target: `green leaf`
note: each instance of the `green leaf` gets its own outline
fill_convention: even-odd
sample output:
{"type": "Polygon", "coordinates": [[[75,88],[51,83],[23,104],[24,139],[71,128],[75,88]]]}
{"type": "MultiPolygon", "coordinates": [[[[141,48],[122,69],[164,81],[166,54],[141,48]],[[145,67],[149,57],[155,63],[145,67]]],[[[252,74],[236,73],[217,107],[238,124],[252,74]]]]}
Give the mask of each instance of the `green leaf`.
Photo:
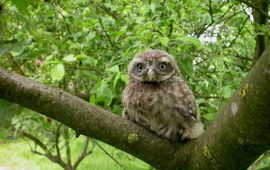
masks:
{"type": "Polygon", "coordinates": [[[115,65],[111,67],[106,69],[107,72],[119,73],[119,66],[117,65],[115,65]]]}
{"type": "Polygon", "coordinates": [[[167,37],[160,37],[159,40],[159,42],[163,45],[167,47],[169,42],[169,38],[167,37]]]}
{"type": "Polygon", "coordinates": [[[116,113],[120,115],[121,114],[123,109],[121,105],[115,105],[117,104],[113,105],[113,110],[112,108],[113,113],[116,113]]]}
{"type": "Polygon", "coordinates": [[[186,58],[181,60],[181,65],[184,71],[187,75],[191,76],[193,72],[193,67],[191,58],[186,58]]]}
{"type": "Polygon", "coordinates": [[[15,5],[20,12],[24,14],[28,14],[27,8],[30,4],[31,0],[12,0],[12,3],[15,4],[15,5]]]}
{"type": "Polygon", "coordinates": [[[98,62],[99,61],[94,58],[89,56],[88,56],[84,54],[78,54],[80,55],[76,55],[76,59],[80,61],[82,61],[83,64],[86,65],[96,66],[98,62]]]}
{"type": "Polygon", "coordinates": [[[191,43],[196,46],[199,47],[201,46],[201,43],[199,39],[194,37],[184,36],[182,37],[180,37],[179,40],[184,42],[191,43]]]}
{"type": "Polygon", "coordinates": [[[113,82],[114,86],[114,90],[115,89],[118,81],[121,76],[121,75],[120,71],[119,73],[117,73],[114,79],[114,84],[113,82]]]}
{"type": "Polygon", "coordinates": [[[96,96],[95,95],[91,95],[90,98],[90,103],[94,105],[96,104],[96,96]]]}
{"type": "Polygon", "coordinates": [[[125,82],[126,85],[128,82],[128,76],[124,74],[121,74],[120,79],[125,82]]]}
{"type": "Polygon", "coordinates": [[[222,87],[221,92],[222,92],[222,96],[225,98],[229,98],[233,93],[234,92],[231,88],[230,86],[224,86],[226,87],[222,87]]]}
{"type": "Polygon", "coordinates": [[[54,66],[51,70],[51,76],[54,81],[58,81],[63,79],[65,73],[65,69],[63,64],[58,64],[54,66]]]}
{"type": "Polygon", "coordinates": [[[71,62],[77,61],[76,56],[75,58],[74,54],[68,54],[70,55],[66,55],[63,59],[64,60],[62,61],[71,62]]]}
{"type": "Polygon", "coordinates": [[[203,118],[209,121],[215,120],[214,119],[216,115],[217,114],[210,113],[208,114],[206,114],[202,115],[203,118]]]}
{"type": "Polygon", "coordinates": [[[107,81],[106,80],[102,80],[99,85],[98,89],[97,90],[97,94],[96,92],[98,100],[98,101],[104,103],[104,105],[108,106],[110,105],[113,98],[113,94],[111,89],[110,89],[107,81]]]}
{"type": "Polygon", "coordinates": [[[76,55],[76,59],[79,60],[86,60],[88,57],[84,54],[78,54],[80,55],[76,55]]]}

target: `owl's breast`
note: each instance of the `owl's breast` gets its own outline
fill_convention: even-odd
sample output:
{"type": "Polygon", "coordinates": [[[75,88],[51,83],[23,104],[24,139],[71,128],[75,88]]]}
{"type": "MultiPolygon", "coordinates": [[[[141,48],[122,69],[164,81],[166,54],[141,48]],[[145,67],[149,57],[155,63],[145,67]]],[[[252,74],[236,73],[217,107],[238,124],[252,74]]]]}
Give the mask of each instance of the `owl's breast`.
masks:
{"type": "MultiPolygon", "coordinates": [[[[132,88],[125,90],[126,95],[123,95],[127,97],[124,100],[125,107],[129,113],[140,114],[144,116],[146,118],[150,120],[153,119],[167,119],[165,118],[172,119],[171,115],[167,115],[171,113],[172,113],[175,107],[175,105],[177,101],[181,96],[182,95],[177,93],[179,92],[175,92],[172,86],[173,85],[167,84],[166,85],[160,84],[140,84],[132,88]]],[[[158,121],[160,120],[156,120],[154,121],[158,121]]]]}

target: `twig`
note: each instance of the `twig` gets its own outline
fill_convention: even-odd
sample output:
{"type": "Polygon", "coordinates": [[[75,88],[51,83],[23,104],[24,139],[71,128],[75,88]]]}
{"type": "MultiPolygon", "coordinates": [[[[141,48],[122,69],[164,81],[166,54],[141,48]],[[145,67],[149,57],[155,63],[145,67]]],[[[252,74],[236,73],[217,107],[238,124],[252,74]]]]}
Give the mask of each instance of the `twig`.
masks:
{"type": "Polygon", "coordinates": [[[66,18],[62,12],[62,11],[58,10],[57,7],[57,5],[60,9],[61,7],[61,10],[63,9],[60,4],[60,2],[59,4],[56,0],[54,3],[49,1],[48,1],[51,5],[55,7],[56,10],[61,16],[63,18],[64,24],[69,35],[72,37],[72,33],[70,27],[71,26],[67,23],[67,19],[66,18]]]}
{"type": "Polygon", "coordinates": [[[252,61],[252,59],[247,57],[241,56],[234,48],[233,51],[236,55],[236,58],[242,59],[248,61],[252,61]]]}
{"type": "Polygon", "coordinates": [[[91,153],[92,153],[93,150],[95,146],[95,144],[94,142],[92,148],[88,151],[87,151],[89,144],[90,138],[88,137],[87,136],[84,142],[84,147],[80,155],[76,161],[75,162],[73,166],[75,170],[79,164],[85,157],[91,153]]]}
{"type": "Polygon", "coordinates": [[[123,167],[119,161],[117,160],[110,154],[97,142],[96,141],[96,145],[108,156],[114,161],[121,167],[123,168],[123,167]]]}
{"type": "Polygon", "coordinates": [[[244,27],[246,22],[248,21],[249,17],[250,16],[246,17],[247,18],[243,21],[241,26],[240,29],[238,29],[237,35],[235,37],[230,43],[230,45],[226,47],[230,48],[237,39],[242,31],[244,27]]]}
{"type": "Polygon", "coordinates": [[[116,12],[111,10],[105,6],[101,3],[102,4],[98,4],[97,6],[104,10],[104,11],[117,21],[120,19],[120,15],[116,12]]]}
{"type": "Polygon", "coordinates": [[[111,39],[111,38],[105,29],[104,25],[103,24],[102,20],[99,16],[98,19],[101,26],[102,30],[105,34],[110,44],[116,53],[119,49],[118,46],[114,43],[113,42],[111,39]]]}
{"type": "Polygon", "coordinates": [[[163,34],[159,29],[153,28],[153,32],[157,32],[158,33],[163,37],[164,35],[163,34]]]}
{"type": "Polygon", "coordinates": [[[173,29],[173,21],[172,21],[169,26],[170,30],[169,28],[169,32],[167,36],[170,37],[172,35],[173,29]]]}
{"type": "Polygon", "coordinates": [[[245,4],[250,7],[259,12],[263,15],[269,19],[270,19],[270,17],[267,12],[266,12],[259,8],[255,6],[251,3],[247,1],[243,0],[238,0],[241,2],[245,4]]]}
{"type": "Polygon", "coordinates": [[[21,130],[18,130],[18,131],[22,136],[27,138],[34,142],[36,144],[41,148],[43,149],[45,153],[49,154],[47,155],[52,155],[52,154],[44,143],[40,140],[34,136],[28,133],[21,130]]]}
{"type": "Polygon", "coordinates": [[[23,136],[27,138],[32,141],[41,148],[42,148],[45,153],[46,154],[37,151],[36,149],[31,151],[34,153],[40,155],[45,156],[52,161],[56,163],[57,163],[64,168],[66,167],[66,163],[61,159],[57,156],[54,156],[49,150],[45,144],[40,140],[34,136],[28,133],[21,130],[18,132],[23,136]]]}
{"type": "Polygon", "coordinates": [[[112,10],[105,6],[104,3],[97,3],[94,1],[90,1],[85,5],[87,6],[91,4],[92,5],[97,8],[97,7],[103,10],[104,11],[115,20],[118,21],[122,19],[120,16],[120,14],[115,11],[112,10]]]}
{"type": "Polygon", "coordinates": [[[64,137],[66,150],[67,164],[70,166],[72,166],[71,157],[71,153],[70,144],[69,135],[68,128],[66,127],[64,127],[64,134],[63,132],[64,137]]]}
{"type": "Polygon", "coordinates": [[[209,0],[208,7],[208,12],[211,18],[211,23],[214,23],[213,15],[212,6],[212,2],[213,1],[209,0]]]}
{"type": "Polygon", "coordinates": [[[62,125],[63,124],[58,124],[56,130],[55,141],[56,147],[56,151],[57,155],[61,160],[61,154],[59,146],[59,139],[60,133],[60,129],[62,125]]]}
{"type": "Polygon", "coordinates": [[[208,14],[210,15],[211,21],[209,24],[204,24],[198,32],[196,33],[195,34],[197,38],[200,37],[201,34],[211,26],[214,24],[214,21],[212,7],[212,2],[213,1],[209,0],[208,7],[208,14]]]}

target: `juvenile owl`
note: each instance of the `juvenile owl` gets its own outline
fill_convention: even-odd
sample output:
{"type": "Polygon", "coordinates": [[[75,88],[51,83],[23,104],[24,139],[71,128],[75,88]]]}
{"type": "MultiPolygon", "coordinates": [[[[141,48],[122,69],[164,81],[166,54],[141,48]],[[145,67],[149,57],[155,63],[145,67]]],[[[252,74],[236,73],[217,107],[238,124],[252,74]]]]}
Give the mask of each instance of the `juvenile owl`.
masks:
{"type": "Polygon", "coordinates": [[[200,116],[197,110],[194,96],[190,89],[182,78],[181,73],[174,58],[166,52],[158,50],[148,50],[143,53],[135,57],[130,63],[128,69],[129,82],[123,92],[123,103],[124,107],[123,116],[124,117],[154,132],[160,136],[175,141],[182,141],[198,137],[203,131],[203,126],[200,120],[200,116]]]}

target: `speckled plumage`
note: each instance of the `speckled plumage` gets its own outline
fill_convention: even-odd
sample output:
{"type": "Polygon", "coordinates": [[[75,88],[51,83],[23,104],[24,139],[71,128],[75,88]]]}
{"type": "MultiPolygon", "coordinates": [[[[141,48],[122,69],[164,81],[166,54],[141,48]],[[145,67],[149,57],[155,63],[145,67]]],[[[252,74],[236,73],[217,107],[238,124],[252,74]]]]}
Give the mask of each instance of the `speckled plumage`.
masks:
{"type": "Polygon", "coordinates": [[[182,141],[184,140],[198,137],[203,131],[203,126],[200,120],[200,115],[198,114],[194,96],[183,79],[182,78],[180,71],[174,58],[164,51],[156,50],[147,50],[147,51],[135,57],[131,62],[128,69],[129,81],[123,92],[123,103],[124,107],[123,116],[128,119],[154,132],[160,136],[175,141],[182,141]]]}

